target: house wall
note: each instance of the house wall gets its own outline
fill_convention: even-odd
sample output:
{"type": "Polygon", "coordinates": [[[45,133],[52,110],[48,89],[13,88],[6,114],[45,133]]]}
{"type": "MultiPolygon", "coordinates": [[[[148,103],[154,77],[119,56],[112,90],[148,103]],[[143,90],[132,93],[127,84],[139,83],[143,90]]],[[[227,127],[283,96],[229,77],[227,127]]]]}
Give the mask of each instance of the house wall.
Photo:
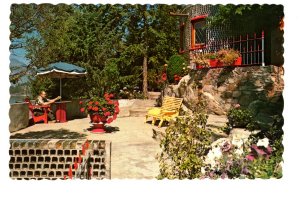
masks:
{"type": "MultiPolygon", "coordinates": [[[[208,17],[214,16],[217,11],[217,5],[194,5],[187,8],[182,12],[189,15],[180,19],[184,24],[184,49],[180,53],[188,54],[191,61],[195,53],[215,51],[215,49],[190,50],[191,46],[191,32],[192,26],[191,19],[197,16],[204,15],[208,15],[208,17]]],[[[283,65],[284,61],[283,54],[284,50],[283,49],[283,30],[280,30],[279,25],[278,28],[269,32],[265,32],[265,61],[266,65],[275,65],[279,66],[283,65]]],[[[224,39],[228,36],[233,36],[229,33],[230,28],[229,24],[225,24],[220,27],[216,27],[210,28],[206,30],[206,44],[210,45],[217,41],[224,39]]],[[[207,21],[208,25],[210,23],[208,19],[207,21]]],[[[265,30],[263,26],[261,31],[265,30]]],[[[246,33],[251,35],[255,33],[253,33],[246,33]]],[[[243,36],[247,35],[244,32],[243,36]]],[[[239,27],[235,27],[236,30],[239,27]]],[[[259,35],[262,33],[256,33],[259,35]]],[[[192,62],[189,63],[192,64],[192,62]]]]}
{"type": "MultiPolygon", "coordinates": [[[[197,50],[193,51],[189,51],[191,47],[191,32],[192,26],[191,19],[197,16],[202,15],[207,15],[208,17],[213,16],[215,12],[216,14],[217,8],[217,6],[211,5],[195,5],[187,8],[183,13],[188,14],[188,17],[183,17],[181,20],[184,22],[185,26],[184,32],[185,36],[185,44],[184,51],[187,52],[196,53],[199,51],[197,50]]],[[[223,35],[224,35],[226,28],[225,24],[222,28],[211,28],[208,30],[206,32],[207,44],[215,39],[219,38],[223,35]]],[[[209,21],[206,22],[209,23],[209,21]]]]}

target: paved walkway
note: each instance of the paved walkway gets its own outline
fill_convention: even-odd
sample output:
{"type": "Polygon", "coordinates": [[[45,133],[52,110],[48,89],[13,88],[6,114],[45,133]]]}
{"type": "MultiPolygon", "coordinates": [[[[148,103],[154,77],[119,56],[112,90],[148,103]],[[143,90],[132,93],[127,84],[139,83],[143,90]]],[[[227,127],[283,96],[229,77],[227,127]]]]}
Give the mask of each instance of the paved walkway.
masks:
{"type": "Polygon", "coordinates": [[[136,179],[147,178],[151,179],[156,177],[159,173],[159,165],[156,156],[160,151],[159,143],[152,138],[153,131],[152,130],[153,126],[149,124],[144,124],[144,117],[128,117],[124,118],[117,118],[117,120],[109,124],[109,130],[112,133],[91,133],[87,130],[90,126],[88,118],[71,120],[66,123],[38,124],[29,127],[16,132],[10,135],[19,138],[74,138],[74,139],[82,137],[82,138],[102,140],[108,140],[112,142],[112,156],[111,161],[112,179],[134,178],[136,179]]]}
{"type": "MultiPolygon", "coordinates": [[[[119,118],[107,126],[110,133],[92,133],[87,130],[91,126],[88,118],[71,120],[66,123],[55,123],[45,124],[41,123],[26,128],[11,134],[12,137],[19,138],[34,139],[38,138],[45,139],[54,139],[58,138],[75,139],[84,138],[94,140],[107,140],[112,142],[111,173],[113,179],[122,179],[126,178],[139,179],[145,178],[150,179],[156,178],[159,173],[159,164],[156,158],[157,155],[160,151],[159,142],[152,138],[154,126],[144,122],[144,117],[126,117],[122,118],[119,118]]],[[[225,125],[227,120],[225,116],[209,115],[208,122],[208,126],[215,130],[225,125]]],[[[154,128],[157,130],[164,132],[165,127],[160,129],[154,128]]],[[[219,135],[223,137],[225,135],[219,135]]]]}

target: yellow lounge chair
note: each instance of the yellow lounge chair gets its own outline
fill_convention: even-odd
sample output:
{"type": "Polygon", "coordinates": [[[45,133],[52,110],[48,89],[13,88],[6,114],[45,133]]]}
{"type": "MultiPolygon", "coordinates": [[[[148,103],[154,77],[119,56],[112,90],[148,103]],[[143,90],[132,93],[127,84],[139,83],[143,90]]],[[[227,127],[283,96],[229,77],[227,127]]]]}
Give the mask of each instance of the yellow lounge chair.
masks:
{"type": "Polygon", "coordinates": [[[156,121],[156,120],[160,120],[158,127],[161,127],[164,121],[169,121],[179,115],[179,110],[181,106],[183,99],[184,98],[180,98],[165,96],[162,103],[162,107],[156,107],[150,108],[149,107],[148,112],[145,117],[146,117],[145,122],[147,121],[148,117],[152,117],[152,125],[154,125],[156,121]]]}

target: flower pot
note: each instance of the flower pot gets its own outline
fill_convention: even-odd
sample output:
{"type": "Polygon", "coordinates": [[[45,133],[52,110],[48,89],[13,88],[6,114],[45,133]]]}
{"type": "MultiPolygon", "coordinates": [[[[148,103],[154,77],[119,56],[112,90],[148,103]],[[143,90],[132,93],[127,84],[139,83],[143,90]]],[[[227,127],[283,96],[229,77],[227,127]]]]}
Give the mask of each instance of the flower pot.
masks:
{"type": "Polygon", "coordinates": [[[101,116],[98,114],[90,114],[90,116],[91,122],[96,123],[101,123],[99,122],[105,123],[106,121],[106,117],[105,116],[101,116]]]}
{"type": "Polygon", "coordinates": [[[92,126],[91,132],[96,133],[103,133],[105,132],[105,128],[106,118],[105,116],[101,116],[98,114],[90,114],[90,118],[92,123],[93,123],[93,128],[92,126]]]}
{"type": "Polygon", "coordinates": [[[217,67],[232,66],[241,66],[242,64],[242,57],[238,57],[232,64],[228,65],[224,65],[224,63],[220,61],[217,62],[217,67]]]}
{"type": "Polygon", "coordinates": [[[242,64],[242,57],[238,57],[234,63],[234,66],[241,66],[242,64]]]}
{"type": "Polygon", "coordinates": [[[106,132],[105,129],[105,124],[103,123],[96,123],[94,124],[93,125],[93,130],[92,128],[91,132],[96,133],[102,133],[106,132]]]}
{"type": "Polygon", "coordinates": [[[218,63],[218,60],[216,59],[211,59],[209,60],[210,64],[210,67],[217,67],[218,63]]]}
{"type": "Polygon", "coordinates": [[[224,63],[218,60],[217,65],[217,67],[223,67],[224,65],[224,63]]]}

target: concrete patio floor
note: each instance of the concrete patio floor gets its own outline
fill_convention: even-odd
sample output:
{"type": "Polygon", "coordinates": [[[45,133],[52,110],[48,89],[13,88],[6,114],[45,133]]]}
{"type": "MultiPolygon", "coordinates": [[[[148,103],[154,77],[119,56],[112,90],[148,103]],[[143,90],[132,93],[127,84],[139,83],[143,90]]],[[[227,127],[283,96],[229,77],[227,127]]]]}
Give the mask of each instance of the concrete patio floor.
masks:
{"type": "MultiPolygon", "coordinates": [[[[153,134],[153,129],[157,131],[164,132],[167,127],[158,128],[148,123],[144,123],[144,117],[119,117],[110,124],[106,125],[107,129],[107,133],[92,133],[88,130],[91,126],[89,118],[77,119],[71,120],[65,123],[53,123],[45,124],[41,123],[33,125],[21,130],[11,133],[11,139],[77,139],[100,140],[112,141],[111,168],[111,179],[123,179],[127,178],[132,179],[155,179],[159,173],[159,164],[156,158],[158,153],[160,153],[159,141],[152,138],[153,134]]],[[[209,115],[207,126],[213,131],[217,133],[218,129],[226,124],[227,120],[226,116],[209,115]]],[[[219,137],[228,137],[220,133],[219,137]]]]}
{"type": "Polygon", "coordinates": [[[71,120],[65,123],[36,124],[21,130],[11,133],[11,138],[41,139],[50,138],[52,139],[57,138],[70,138],[75,139],[80,138],[84,138],[92,140],[107,140],[112,142],[111,167],[111,175],[112,179],[122,179],[126,178],[135,179],[143,179],[141,178],[151,179],[155,178],[159,173],[159,165],[156,156],[160,151],[159,142],[158,142],[152,138],[153,130],[154,126],[144,122],[144,117],[126,117],[124,118],[118,118],[113,122],[107,126],[110,133],[92,133],[87,130],[90,126],[88,118],[71,120]]]}

